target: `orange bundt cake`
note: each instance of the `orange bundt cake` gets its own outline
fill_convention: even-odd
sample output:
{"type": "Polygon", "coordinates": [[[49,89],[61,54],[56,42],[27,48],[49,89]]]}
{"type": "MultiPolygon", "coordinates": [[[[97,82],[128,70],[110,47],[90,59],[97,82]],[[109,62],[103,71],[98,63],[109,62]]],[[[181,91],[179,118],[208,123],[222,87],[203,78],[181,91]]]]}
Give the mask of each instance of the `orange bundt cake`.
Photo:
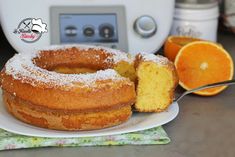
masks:
{"type": "Polygon", "coordinates": [[[144,54],[142,55],[140,54],[136,56],[136,70],[138,82],[137,85],[137,97],[135,105],[135,108],[140,112],[160,112],[166,110],[171,103],[172,103],[174,95],[174,91],[178,83],[178,79],[174,64],[164,57],[159,55],[149,54],[144,54]]]}
{"type": "Polygon", "coordinates": [[[99,129],[113,126],[124,122],[132,115],[131,106],[135,101],[136,95],[134,83],[127,78],[121,76],[113,69],[116,68],[119,70],[121,75],[133,77],[135,68],[123,69],[123,64],[133,68],[133,59],[125,53],[115,50],[101,47],[77,45],[75,46],[58,46],[36,51],[29,54],[17,54],[7,62],[1,73],[1,83],[3,91],[3,98],[6,106],[10,113],[19,119],[27,123],[41,127],[59,130],[86,130],[99,129]]]}

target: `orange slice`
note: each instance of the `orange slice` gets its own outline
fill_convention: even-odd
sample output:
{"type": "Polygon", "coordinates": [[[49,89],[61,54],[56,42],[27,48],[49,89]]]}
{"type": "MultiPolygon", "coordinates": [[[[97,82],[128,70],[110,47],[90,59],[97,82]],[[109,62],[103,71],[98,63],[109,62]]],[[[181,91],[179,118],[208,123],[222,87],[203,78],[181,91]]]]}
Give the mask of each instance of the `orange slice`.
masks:
{"type": "Polygon", "coordinates": [[[190,37],[182,36],[172,36],[168,37],[164,45],[164,55],[170,60],[174,62],[176,56],[180,49],[185,45],[192,42],[197,41],[201,41],[201,39],[194,38],[190,37]]]}
{"type": "MultiPolygon", "coordinates": [[[[206,41],[197,41],[186,45],[180,50],[175,59],[175,64],[179,77],[180,81],[179,83],[184,89],[188,90],[204,85],[222,81],[230,80],[233,78],[234,70],[234,66],[233,61],[229,53],[220,46],[218,44],[206,41]]],[[[201,90],[194,93],[196,94],[205,96],[209,96],[217,94],[224,90],[227,86],[218,87],[207,89],[201,90]]]]}

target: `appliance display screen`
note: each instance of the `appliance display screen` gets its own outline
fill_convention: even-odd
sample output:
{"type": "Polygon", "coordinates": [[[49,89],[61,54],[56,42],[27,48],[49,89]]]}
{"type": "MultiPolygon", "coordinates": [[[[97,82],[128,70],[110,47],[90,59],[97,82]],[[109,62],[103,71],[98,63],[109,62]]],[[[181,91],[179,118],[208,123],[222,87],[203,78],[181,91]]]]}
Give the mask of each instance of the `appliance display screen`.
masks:
{"type": "Polygon", "coordinates": [[[59,16],[60,30],[60,42],[63,43],[114,43],[118,42],[117,18],[117,14],[60,14],[59,16]]]}

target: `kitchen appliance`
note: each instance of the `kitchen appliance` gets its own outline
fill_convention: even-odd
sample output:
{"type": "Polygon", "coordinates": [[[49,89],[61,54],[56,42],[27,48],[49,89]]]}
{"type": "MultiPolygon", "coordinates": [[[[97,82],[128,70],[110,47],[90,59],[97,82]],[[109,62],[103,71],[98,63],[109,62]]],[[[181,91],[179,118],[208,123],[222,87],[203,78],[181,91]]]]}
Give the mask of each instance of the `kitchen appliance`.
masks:
{"type": "Polygon", "coordinates": [[[25,53],[30,53],[33,49],[43,47],[54,44],[65,44],[78,43],[100,45],[119,49],[133,53],[143,52],[150,53],[156,52],[162,45],[170,30],[174,11],[174,0],[150,0],[146,1],[138,0],[57,0],[42,0],[38,1],[26,0],[0,0],[0,19],[2,28],[5,35],[10,43],[18,52],[25,53]]]}

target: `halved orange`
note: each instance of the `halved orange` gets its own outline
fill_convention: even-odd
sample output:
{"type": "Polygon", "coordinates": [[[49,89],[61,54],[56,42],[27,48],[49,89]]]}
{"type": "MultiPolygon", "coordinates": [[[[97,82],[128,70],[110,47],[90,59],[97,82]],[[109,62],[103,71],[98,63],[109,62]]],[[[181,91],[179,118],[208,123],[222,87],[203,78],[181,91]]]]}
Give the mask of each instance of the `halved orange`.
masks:
{"type": "Polygon", "coordinates": [[[201,39],[194,38],[190,37],[182,36],[171,36],[169,37],[168,37],[164,45],[164,55],[170,60],[174,62],[176,56],[180,49],[187,44],[195,41],[201,41],[201,39]]]}
{"type": "MultiPolygon", "coordinates": [[[[229,53],[220,46],[218,44],[206,41],[196,41],[186,45],[180,50],[175,59],[175,64],[179,77],[180,81],[179,83],[184,89],[188,90],[204,85],[224,81],[233,79],[234,70],[234,66],[233,61],[229,53]]],[[[209,96],[217,94],[224,90],[227,86],[222,86],[220,87],[216,87],[208,89],[201,90],[194,93],[196,94],[205,96],[209,96]]]]}

